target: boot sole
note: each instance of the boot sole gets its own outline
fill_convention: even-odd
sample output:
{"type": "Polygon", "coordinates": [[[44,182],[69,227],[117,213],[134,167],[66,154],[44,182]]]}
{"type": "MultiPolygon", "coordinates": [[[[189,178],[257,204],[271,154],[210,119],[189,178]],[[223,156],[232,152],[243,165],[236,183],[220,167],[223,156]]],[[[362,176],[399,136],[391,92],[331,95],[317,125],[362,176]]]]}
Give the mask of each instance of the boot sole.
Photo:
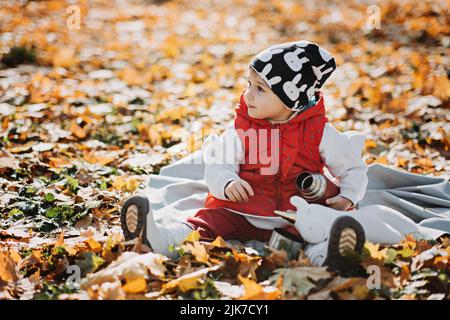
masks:
{"type": "Polygon", "coordinates": [[[135,195],[127,199],[121,209],[120,217],[121,225],[122,230],[126,241],[134,239],[138,237],[143,236],[143,240],[146,240],[146,232],[145,230],[147,213],[148,215],[150,208],[149,200],[145,196],[135,195]]]}
{"type": "Polygon", "coordinates": [[[353,218],[344,216],[337,219],[333,224],[331,228],[328,249],[327,258],[323,264],[334,270],[340,270],[347,265],[349,259],[348,256],[352,253],[361,253],[365,242],[365,234],[361,224],[354,219],[353,218]]]}

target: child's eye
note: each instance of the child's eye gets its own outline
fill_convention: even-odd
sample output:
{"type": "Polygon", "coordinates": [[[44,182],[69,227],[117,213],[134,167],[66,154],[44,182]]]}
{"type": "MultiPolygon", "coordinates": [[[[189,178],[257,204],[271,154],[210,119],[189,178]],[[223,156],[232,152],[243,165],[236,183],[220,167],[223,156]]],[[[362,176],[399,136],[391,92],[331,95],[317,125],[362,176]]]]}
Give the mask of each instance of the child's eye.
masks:
{"type": "MultiPolygon", "coordinates": [[[[257,91],[260,92],[265,92],[265,91],[262,87],[258,85],[257,87],[257,91]]],[[[251,87],[251,83],[248,79],[247,83],[249,87],[251,87]]]]}

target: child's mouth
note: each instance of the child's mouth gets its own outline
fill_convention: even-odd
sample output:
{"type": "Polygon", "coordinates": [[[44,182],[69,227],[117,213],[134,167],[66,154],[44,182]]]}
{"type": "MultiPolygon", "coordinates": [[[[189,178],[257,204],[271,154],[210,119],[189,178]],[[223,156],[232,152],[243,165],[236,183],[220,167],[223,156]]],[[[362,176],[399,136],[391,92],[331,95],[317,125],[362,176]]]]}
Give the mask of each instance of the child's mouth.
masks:
{"type": "Polygon", "coordinates": [[[256,107],[254,106],[247,106],[251,109],[256,109],[256,107]]]}

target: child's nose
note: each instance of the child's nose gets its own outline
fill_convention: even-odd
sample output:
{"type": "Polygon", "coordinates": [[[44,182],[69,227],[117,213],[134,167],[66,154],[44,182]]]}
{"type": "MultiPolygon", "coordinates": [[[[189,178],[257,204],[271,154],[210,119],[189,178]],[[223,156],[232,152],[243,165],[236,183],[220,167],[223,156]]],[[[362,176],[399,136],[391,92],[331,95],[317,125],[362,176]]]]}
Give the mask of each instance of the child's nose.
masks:
{"type": "Polygon", "coordinates": [[[247,88],[245,95],[245,99],[249,101],[252,101],[253,99],[253,94],[251,88],[247,88]]]}

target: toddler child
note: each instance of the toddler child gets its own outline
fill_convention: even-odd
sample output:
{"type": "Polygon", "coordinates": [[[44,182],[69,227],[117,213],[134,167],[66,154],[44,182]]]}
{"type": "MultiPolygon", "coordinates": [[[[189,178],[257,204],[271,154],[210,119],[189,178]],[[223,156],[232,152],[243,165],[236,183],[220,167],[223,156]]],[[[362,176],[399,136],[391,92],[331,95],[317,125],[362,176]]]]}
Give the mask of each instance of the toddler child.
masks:
{"type": "MultiPolygon", "coordinates": [[[[149,199],[143,194],[135,195],[125,201],[121,213],[122,227],[127,240],[143,234],[147,236],[146,243],[156,252],[171,255],[168,246],[179,244],[195,228],[203,238],[212,239],[220,235],[224,239],[268,241],[279,220],[274,219],[274,210],[288,211],[297,209],[289,200],[298,194],[295,182],[298,175],[305,171],[324,174],[324,167],[339,181],[340,194],[327,200],[327,205],[336,210],[344,211],[354,207],[364,196],[367,185],[367,168],[360,155],[355,153],[348,137],[337,130],[328,120],[325,114],[324,96],[320,89],[336,68],[335,60],[330,53],[314,43],[306,41],[297,41],[275,45],[257,54],[249,64],[248,75],[248,85],[240,96],[235,112],[235,118],[220,137],[212,135],[205,142],[203,148],[203,158],[205,165],[205,181],[210,191],[206,199],[205,206],[185,222],[168,225],[156,224],[153,220],[149,199]]],[[[329,236],[319,247],[310,245],[306,252],[317,265],[330,265],[338,263],[345,251],[360,251],[365,240],[362,226],[348,215],[336,218],[329,231],[329,236]]],[[[291,227],[290,232],[297,231],[291,227]]]]}

